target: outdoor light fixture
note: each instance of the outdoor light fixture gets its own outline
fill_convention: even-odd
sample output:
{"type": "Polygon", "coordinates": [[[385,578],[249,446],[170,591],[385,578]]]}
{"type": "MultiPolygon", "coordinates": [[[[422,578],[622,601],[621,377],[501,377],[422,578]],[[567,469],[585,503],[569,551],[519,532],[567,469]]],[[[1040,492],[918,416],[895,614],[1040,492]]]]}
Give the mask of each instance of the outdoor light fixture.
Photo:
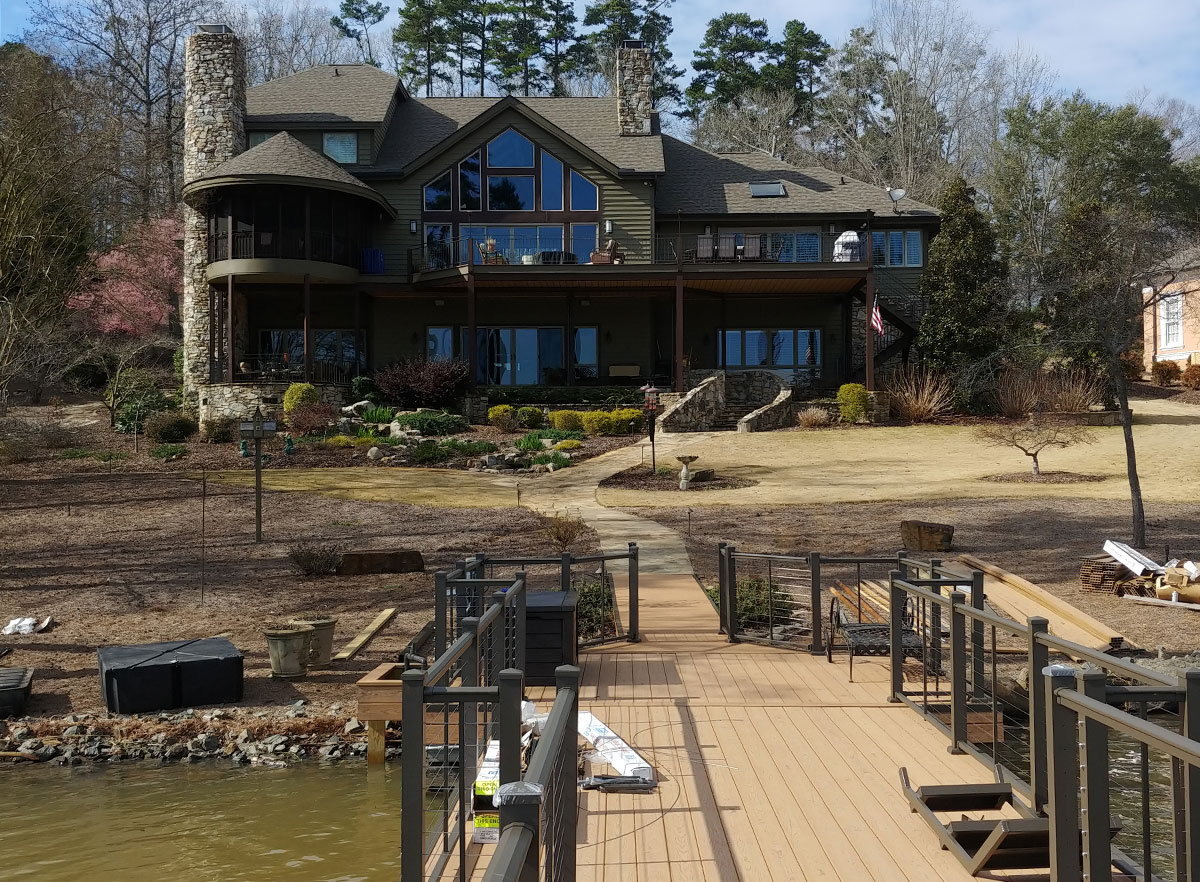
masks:
{"type": "Polygon", "coordinates": [[[418,222],[415,220],[409,220],[409,228],[410,234],[416,234],[418,231],[418,222]]]}
{"type": "Polygon", "coordinates": [[[262,515],[261,446],[263,438],[271,438],[275,436],[278,427],[274,420],[265,420],[260,407],[257,406],[249,421],[241,421],[239,425],[239,433],[242,439],[254,441],[256,514],[256,542],[262,542],[262,515]]]}
{"type": "Polygon", "coordinates": [[[638,390],[644,394],[645,400],[644,407],[646,414],[652,456],[651,469],[652,474],[656,472],[655,437],[655,431],[656,423],[655,416],[657,409],[660,390],[654,386],[652,380],[638,390]]]}
{"type": "Polygon", "coordinates": [[[708,236],[712,234],[712,229],[711,225],[704,225],[704,235],[708,236]]]}
{"type": "Polygon", "coordinates": [[[444,307],[445,303],[444,299],[434,299],[434,305],[437,307],[444,307]]]}
{"type": "Polygon", "coordinates": [[[604,222],[604,231],[606,235],[611,235],[613,232],[613,223],[611,219],[606,219],[604,222]]]}
{"type": "Polygon", "coordinates": [[[898,207],[898,202],[906,196],[906,190],[899,188],[894,188],[888,187],[887,190],[888,195],[893,204],[893,209],[896,214],[901,214],[900,209],[898,207]]]}

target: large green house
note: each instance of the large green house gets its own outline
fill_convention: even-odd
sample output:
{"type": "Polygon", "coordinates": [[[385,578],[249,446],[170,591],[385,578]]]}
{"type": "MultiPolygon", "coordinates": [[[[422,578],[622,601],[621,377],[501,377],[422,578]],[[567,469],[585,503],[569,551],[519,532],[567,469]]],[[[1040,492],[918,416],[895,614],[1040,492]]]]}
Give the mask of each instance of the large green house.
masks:
{"type": "Polygon", "coordinates": [[[574,386],[654,383],[681,392],[713,373],[759,372],[788,387],[828,386],[865,375],[868,344],[877,364],[903,352],[914,338],[920,311],[915,287],[939,219],[934,209],[818,167],[795,167],[763,153],[714,154],[663,133],[649,99],[649,51],[634,43],[620,49],[614,98],[416,98],[395,77],[368,65],[321,66],[246,89],[240,43],[227,27],[203,26],[188,40],[185,145],[185,346],[187,399],[202,415],[239,413],[277,398],[282,384],[302,378],[322,385],[334,401],[352,377],[402,358],[462,358],[480,388],[556,385],[569,402],[574,386]],[[871,331],[867,303],[879,305],[884,332],[871,331]]]}

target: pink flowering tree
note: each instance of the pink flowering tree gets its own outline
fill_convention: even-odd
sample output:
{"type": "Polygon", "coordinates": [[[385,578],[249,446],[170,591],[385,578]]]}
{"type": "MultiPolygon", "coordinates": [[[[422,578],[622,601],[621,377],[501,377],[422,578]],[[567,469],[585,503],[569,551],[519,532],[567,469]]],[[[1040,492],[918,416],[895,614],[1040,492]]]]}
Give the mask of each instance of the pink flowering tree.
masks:
{"type": "Polygon", "coordinates": [[[94,258],[94,277],[70,303],[77,321],[89,340],[90,361],[103,372],[106,383],[105,401],[113,422],[127,392],[125,378],[153,354],[177,345],[172,330],[172,320],[177,314],[182,288],[182,233],[179,219],[171,217],[151,220],[134,229],[124,242],[94,258]]]}

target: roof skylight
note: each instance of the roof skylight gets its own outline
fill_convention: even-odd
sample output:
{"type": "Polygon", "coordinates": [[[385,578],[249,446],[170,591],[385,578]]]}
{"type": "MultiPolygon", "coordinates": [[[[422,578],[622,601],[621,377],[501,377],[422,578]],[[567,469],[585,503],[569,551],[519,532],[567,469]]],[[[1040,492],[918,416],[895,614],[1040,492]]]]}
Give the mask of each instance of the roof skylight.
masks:
{"type": "Polygon", "coordinates": [[[749,182],[750,196],[754,198],[785,197],[787,194],[783,181],[760,181],[758,182],[749,182]]]}

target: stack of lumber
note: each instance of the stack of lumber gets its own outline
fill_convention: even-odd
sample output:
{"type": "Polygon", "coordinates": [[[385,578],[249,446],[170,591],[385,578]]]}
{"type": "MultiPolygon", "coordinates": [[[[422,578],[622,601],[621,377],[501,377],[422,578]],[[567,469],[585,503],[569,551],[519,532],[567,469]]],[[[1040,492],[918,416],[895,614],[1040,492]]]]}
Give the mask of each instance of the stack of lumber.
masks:
{"type": "Polygon", "coordinates": [[[958,560],[966,567],[982,571],[985,575],[984,589],[988,602],[1000,608],[1011,617],[1019,621],[1035,616],[1047,618],[1051,633],[1064,639],[1086,646],[1105,650],[1120,646],[1123,641],[1122,635],[1065,601],[1053,595],[1031,582],[990,563],[968,554],[960,554],[958,560]]]}

